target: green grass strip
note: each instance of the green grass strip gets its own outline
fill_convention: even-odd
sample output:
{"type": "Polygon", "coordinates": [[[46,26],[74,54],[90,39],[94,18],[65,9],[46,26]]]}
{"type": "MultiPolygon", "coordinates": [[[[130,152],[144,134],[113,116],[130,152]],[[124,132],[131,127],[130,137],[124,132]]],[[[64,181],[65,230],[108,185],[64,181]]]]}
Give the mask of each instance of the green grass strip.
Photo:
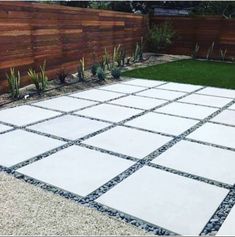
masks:
{"type": "Polygon", "coordinates": [[[160,80],[167,81],[200,85],[210,86],[224,88],[235,89],[235,64],[233,63],[206,61],[194,60],[188,59],[190,60],[182,60],[151,66],[144,68],[136,69],[128,71],[122,73],[122,76],[140,78],[156,80],[160,80]]]}

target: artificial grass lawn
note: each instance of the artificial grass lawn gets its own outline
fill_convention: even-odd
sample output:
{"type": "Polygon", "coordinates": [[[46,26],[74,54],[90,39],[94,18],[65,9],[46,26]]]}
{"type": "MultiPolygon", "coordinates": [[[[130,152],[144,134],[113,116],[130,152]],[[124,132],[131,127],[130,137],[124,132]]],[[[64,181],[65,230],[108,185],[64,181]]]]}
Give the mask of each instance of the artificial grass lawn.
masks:
{"type": "Polygon", "coordinates": [[[188,59],[190,60],[183,60],[151,66],[144,68],[136,69],[128,71],[122,73],[122,76],[159,80],[175,82],[192,84],[209,86],[225,88],[235,89],[235,64],[233,63],[216,62],[210,61],[203,61],[188,59]]]}

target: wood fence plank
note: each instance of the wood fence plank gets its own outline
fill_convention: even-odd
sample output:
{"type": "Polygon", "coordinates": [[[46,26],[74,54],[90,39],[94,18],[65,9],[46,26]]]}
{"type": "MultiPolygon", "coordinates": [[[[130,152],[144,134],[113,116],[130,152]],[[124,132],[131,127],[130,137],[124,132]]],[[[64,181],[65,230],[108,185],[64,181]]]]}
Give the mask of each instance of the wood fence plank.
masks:
{"type": "Polygon", "coordinates": [[[22,86],[31,82],[27,76],[27,71],[30,67],[37,68],[45,59],[47,62],[47,73],[50,79],[56,78],[58,72],[63,68],[68,72],[76,72],[80,58],[85,56],[86,67],[90,67],[94,60],[94,52],[96,53],[98,62],[103,54],[105,47],[111,53],[115,45],[120,44],[127,49],[128,52],[135,47],[136,42],[139,41],[144,31],[143,26],[144,16],[128,13],[89,9],[68,7],[55,4],[46,4],[29,2],[5,1],[0,3],[0,93],[7,90],[7,84],[5,74],[11,67],[15,67],[16,69],[21,71],[22,79],[22,86]]]}

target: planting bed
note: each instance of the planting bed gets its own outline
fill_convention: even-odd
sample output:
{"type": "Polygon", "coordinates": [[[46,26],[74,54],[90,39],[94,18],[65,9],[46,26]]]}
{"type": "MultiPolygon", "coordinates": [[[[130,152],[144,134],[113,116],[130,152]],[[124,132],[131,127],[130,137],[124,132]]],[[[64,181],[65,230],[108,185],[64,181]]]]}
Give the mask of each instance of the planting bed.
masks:
{"type": "MultiPolygon", "coordinates": [[[[24,104],[25,102],[29,102],[36,101],[43,98],[48,98],[79,90],[83,90],[97,86],[109,84],[118,81],[111,77],[110,72],[106,70],[107,79],[104,81],[98,81],[96,77],[92,76],[91,72],[88,69],[85,73],[85,80],[81,82],[78,81],[77,74],[69,75],[68,74],[65,80],[65,83],[61,83],[59,79],[50,80],[46,89],[45,92],[39,95],[36,91],[34,85],[27,86],[20,89],[20,99],[13,100],[8,93],[2,94],[0,93],[0,107],[10,107],[16,105],[24,104]]],[[[141,68],[153,65],[160,64],[177,60],[188,58],[190,58],[186,56],[174,55],[156,55],[152,53],[144,53],[144,60],[141,62],[131,62],[130,65],[126,65],[120,69],[123,71],[131,70],[137,68],[141,68]]],[[[100,94],[98,97],[100,98],[100,94]]]]}

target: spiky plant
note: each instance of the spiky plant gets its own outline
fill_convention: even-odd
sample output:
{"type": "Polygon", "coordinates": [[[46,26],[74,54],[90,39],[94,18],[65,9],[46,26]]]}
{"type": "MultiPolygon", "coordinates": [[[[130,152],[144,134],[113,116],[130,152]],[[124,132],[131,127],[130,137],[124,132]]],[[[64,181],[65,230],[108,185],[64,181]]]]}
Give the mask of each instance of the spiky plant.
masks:
{"type": "Polygon", "coordinates": [[[214,45],[214,43],[215,45],[214,40],[208,49],[206,56],[206,59],[209,60],[211,54],[213,53],[214,45]]]}
{"type": "Polygon", "coordinates": [[[135,50],[133,56],[133,62],[138,62],[139,60],[139,55],[140,47],[138,41],[136,44],[135,50]]]}
{"type": "Polygon", "coordinates": [[[84,81],[85,79],[85,61],[83,56],[81,60],[80,58],[78,70],[78,75],[79,81],[84,81]]]}
{"type": "Polygon", "coordinates": [[[35,86],[38,93],[40,94],[41,90],[40,84],[37,72],[31,68],[31,69],[28,70],[28,75],[30,78],[32,82],[35,86]]]}
{"type": "Polygon", "coordinates": [[[41,91],[45,91],[46,87],[47,89],[48,83],[48,78],[46,74],[46,59],[41,67],[41,65],[40,65],[39,80],[41,84],[41,91]]]}
{"type": "Polygon", "coordinates": [[[8,82],[9,89],[11,97],[14,98],[19,98],[20,92],[19,94],[20,80],[20,74],[19,70],[16,74],[14,68],[10,68],[10,70],[9,74],[6,74],[6,75],[8,82]]]}
{"type": "Polygon", "coordinates": [[[226,53],[227,53],[227,49],[224,50],[220,49],[220,56],[222,61],[226,60],[225,59],[226,53]]]}
{"type": "Polygon", "coordinates": [[[125,64],[126,55],[126,51],[123,47],[123,50],[122,48],[120,52],[121,62],[121,66],[124,66],[125,64]]]}
{"type": "Polygon", "coordinates": [[[34,70],[29,68],[28,75],[35,86],[38,93],[40,94],[45,91],[48,85],[48,77],[46,75],[46,62],[45,60],[42,66],[40,66],[40,71],[38,73],[34,70]]]}
{"type": "Polygon", "coordinates": [[[198,41],[195,45],[195,46],[192,53],[192,58],[195,59],[196,59],[199,51],[200,47],[198,43],[198,41]]]}
{"type": "MultiPolygon", "coordinates": [[[[103,56],[100,62],[99,66],[105,71],[106,66],[103,56]]],[[[97,69],[98,69],[98,68],[97,67],[97,69]]]]}
{"type": "Polygon", "coordinates": [[[121,46],[119,43],[119,45],[114,47],[113,52],[113,63],[112,67],[115,66],[115,61],[117,64],[119,68],[121,65],[121,46]]]}
{"type": "Polygon", "coordinates": [[[139,45],[139,48],[138,57],[141,62],[143,59],[143,54],[144,44],[143,37],[141,37],[139,45]]]}

